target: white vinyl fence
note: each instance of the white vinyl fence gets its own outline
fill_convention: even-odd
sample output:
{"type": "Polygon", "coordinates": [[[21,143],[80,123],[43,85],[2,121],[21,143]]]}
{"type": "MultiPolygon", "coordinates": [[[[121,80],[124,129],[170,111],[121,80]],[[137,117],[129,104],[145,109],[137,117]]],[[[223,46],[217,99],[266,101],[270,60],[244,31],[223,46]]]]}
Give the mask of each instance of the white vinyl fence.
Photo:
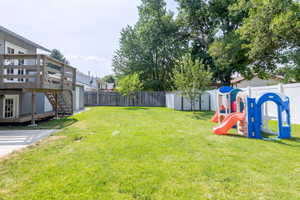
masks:
{"type": "MultiPolygon", "coordinates": [[[[167,93],[166,94],[166,107],[175,109],[176,110],[180,110],[187,111],[191,110],[191,101],[181,96],[180,92],[169,92],[167,93]]],[[[197,99],[194,103],[194,110],[198,110],[207,111],[212,110],[211,99],[215,97],[209,93],[213,92],[214,93],[216,91],[207,91],[197,98],[197,99]]]]}
{"type": "MultiPolygon", "coordinates": [[[[264,93],[271,92],[281,93],[289,97],[290,101],[291,115],[291,122],[295,124],[300,124],[300,83],[296,83],[294,84],[284,84],[286,85],[281,84],[270,86],[257,87],[253,87],[243,88],[242,90],[249,91],[250,97],[254,98],[258,97],[264,93]]],[[[218,90],[211,90],[205,92],[198,101],[195,102],[195,110],[201,110],[205,111],[208,110],[216,111],[217,107],[216,96],[218,90]],[[201,104],[200,102],[201,99],[201,104]]],[[[191,105],[190,101],[186,99],[181,97],[180,93],[166,93],[166,106],[173,109],[178,110],[191,110],[191,105]]],[[[275,104],[269,101],[267,105],[268,108],[269,116],[277,117],[277,108],[275,104]]]]}
{"type": "MultiPolygon", "coordinates": [[[[300,124],[300,83],[295,83],[297,84],[289,84],[283,85],[281,84],[273,86],[259,87],[255,87],[244,89],[246,90],[250,90],[250,96],[253,98],[258,97],[264,93],[269,92],[274,92],[281,93],[290,98],[291,122],[295,124],[300,124]]],[[[277,117],[277,108],[275,104],[269,101],[267,105],[268,107],[269,116],[277,117]]]]}

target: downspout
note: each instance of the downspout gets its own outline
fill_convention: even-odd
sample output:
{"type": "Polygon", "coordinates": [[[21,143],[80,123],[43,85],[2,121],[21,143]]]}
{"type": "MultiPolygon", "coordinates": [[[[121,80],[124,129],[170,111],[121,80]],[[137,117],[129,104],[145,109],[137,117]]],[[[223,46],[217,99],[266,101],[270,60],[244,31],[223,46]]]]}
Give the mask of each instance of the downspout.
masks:
{"type": "Polygon", "coordinates": [[[6,41],[4,36],[4,52],[3,52],[5,56],[6,52],[6,41]]]}

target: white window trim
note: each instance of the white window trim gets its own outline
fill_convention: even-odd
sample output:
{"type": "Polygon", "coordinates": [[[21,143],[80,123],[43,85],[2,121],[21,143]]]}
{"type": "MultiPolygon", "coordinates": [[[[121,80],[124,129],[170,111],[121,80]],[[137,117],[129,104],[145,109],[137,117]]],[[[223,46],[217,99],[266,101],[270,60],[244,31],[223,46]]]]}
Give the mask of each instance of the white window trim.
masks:
{"type": "Polygon", "coordinates": [[[6,119],[11,119],[18,118],[19,116],[19,95],[5,95],[3,99],[3,118],[6,119]],[[14,99],[14,104],[13,113],[14,113],[12,118],[5,118],[5,103],[6,101],[4,100],[9,99],[11,98],[14,99]]]}

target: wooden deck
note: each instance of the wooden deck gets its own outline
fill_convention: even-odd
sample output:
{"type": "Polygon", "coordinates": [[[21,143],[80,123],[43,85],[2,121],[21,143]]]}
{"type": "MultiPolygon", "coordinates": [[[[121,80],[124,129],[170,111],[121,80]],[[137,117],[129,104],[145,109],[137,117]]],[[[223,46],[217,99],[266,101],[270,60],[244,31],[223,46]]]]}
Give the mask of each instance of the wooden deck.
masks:
{"type": "Polygon", "coordinates": [[[74,90],[76,82],[76,69],[66,64],[52,58],[48,56],[40,54],[14,54],[12,55],[0,55],[0,89],[24,89],[44,91],[51,90],[74,90]]]}
{"type": "Polygon", "coordinates": [[[4,119],[0,117],[0,122],[22,122],[31,121],[34,125],[36,120],[54,115],[53,113],[36,114],[36,105],[40,102],[36,102],[36,93],[44,93],[52,105],[56,116],[64,116],[73,114],[73,109],[74,105],[73,98],[76,85],[76,69],[67,64],[66,64],[46,55],[38,54],[0,54],[0,92],[6,94],[13,91],[28,92],[32,92],[31,107],[31,115],[21,116],[15,119],[4,119]]]}
{"type": "MultiPolygon", "coordinates": [[[[22,115],[17,118],[0,118],[0,123],[21,123],[28,122],[32,120],[32,114],[28,114],[26,115],[22,115]]],[[[45,118],[52,117],[56,116],[55,115],[55,112],[45,112],[47,113],[39,114],[35,114],[34,117],[35,120],[41,120],[45,118]]]]}

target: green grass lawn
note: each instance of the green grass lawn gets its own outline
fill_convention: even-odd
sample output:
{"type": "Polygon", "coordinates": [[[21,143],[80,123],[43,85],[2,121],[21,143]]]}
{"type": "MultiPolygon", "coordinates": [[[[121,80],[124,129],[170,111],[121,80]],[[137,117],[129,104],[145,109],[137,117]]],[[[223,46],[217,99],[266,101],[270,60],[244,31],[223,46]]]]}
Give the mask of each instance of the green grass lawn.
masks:
{"type": "Polygon", "coordinates": [[[0,199],[34,200],[61,199],[77,200],[82,199],[159,199],[163,200],[180,199],[195,200],[202,199],[300,199],[300,126],[293,126],[293,133],[294,138],[290,140],[267,141],[250,139],[234,136],[217,136],[212,133],[213,124],[209,121],[213,113],[205,112],[196,113],[175,111],[164,108],[133,108],[95,107],[86,112],[74,116],[68,119],[43,123],[41,127],[66,127],[58,133],[39,145],[30,148],[0,163],[0,199]]]}

